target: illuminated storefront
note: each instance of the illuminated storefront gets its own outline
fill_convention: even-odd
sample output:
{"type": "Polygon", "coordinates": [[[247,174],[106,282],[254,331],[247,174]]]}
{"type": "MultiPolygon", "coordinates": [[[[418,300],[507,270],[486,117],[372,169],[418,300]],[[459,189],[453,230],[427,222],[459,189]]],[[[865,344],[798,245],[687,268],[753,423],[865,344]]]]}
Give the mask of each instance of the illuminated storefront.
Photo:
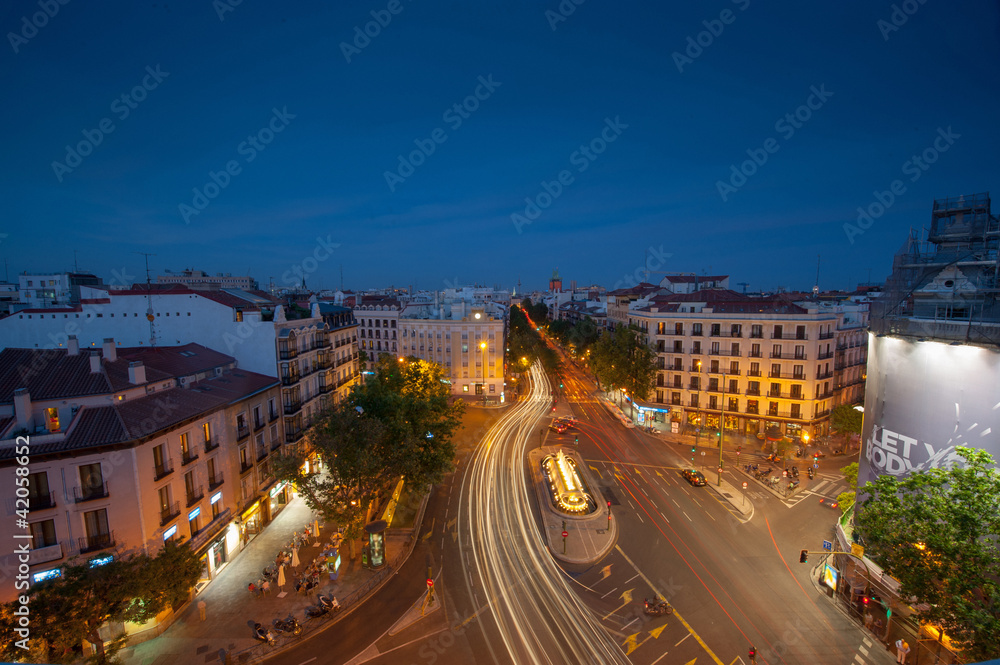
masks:
{"type": "Polygon", "coordinates": [[[270,517],[272,519],[285,507],[291,498],[291,488],[286,481],[281,481],[270,490],[268,494],[270,517]]]}

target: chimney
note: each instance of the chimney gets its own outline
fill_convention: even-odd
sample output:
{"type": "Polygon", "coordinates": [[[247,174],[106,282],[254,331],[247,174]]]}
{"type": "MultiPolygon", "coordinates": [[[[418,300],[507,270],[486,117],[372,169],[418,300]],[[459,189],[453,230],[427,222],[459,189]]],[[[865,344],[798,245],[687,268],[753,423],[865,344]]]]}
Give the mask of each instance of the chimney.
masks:
{"type": "Polygon", "coordinates": [[[74,335],[70,335],[67,342],[68,352],[68,356],[75,356],[79,354],[79,343],[77,337],[74,335]]]}
{"type": "Polygon", "coordinates": [[[22,427],[32,430],[31,398],[27,388],[21,388],[14,391],[14,406],[16,422],[19,428],[22,427]]]}
{"type": "Polygon", "coordinates": [[[117,354],[114,339],[112,338],[104,338],[103,343],[103,352],[104,358],[110,362],[113,362],[117,360],[117,354]]]}
{"type": "Polygon", "coordinates": [[[146,383],[146,374],[144,365],[142,361],[133,361],[129,363],[128,372],[129,382],[134,385],[140,385],[146,383]]]}
{"type": "Polygon", "coordinates": [[[101,356],[99,351],[95,349],[89,350],[90,358],[90,369],[91,373],[100,373],[101,369],[101,356]]]}

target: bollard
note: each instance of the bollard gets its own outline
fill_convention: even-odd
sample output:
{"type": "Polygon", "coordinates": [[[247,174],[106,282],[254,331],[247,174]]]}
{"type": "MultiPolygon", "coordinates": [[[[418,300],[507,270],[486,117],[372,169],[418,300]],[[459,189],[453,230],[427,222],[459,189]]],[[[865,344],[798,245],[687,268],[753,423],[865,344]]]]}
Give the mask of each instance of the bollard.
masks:
{"type": "Polygon", "coordinates": [[[206,621],[206,605],[205,601],[199,601],[197,604],[199,615],[201,621],[206,621]]]}

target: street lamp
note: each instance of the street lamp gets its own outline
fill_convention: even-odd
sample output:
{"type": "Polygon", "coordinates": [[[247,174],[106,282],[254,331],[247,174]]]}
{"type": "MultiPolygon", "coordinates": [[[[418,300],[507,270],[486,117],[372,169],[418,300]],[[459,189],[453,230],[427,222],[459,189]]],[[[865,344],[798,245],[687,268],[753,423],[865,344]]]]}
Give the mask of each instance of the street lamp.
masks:
{"type": "Polygon", "coordinates": [[[483,353],[483,367],[482,371],[483,373],[482,382],[483,398],[484,404],[486,401],[486,385],[487,369],[486,371],[487,363],[487,342],[483,340],[480,344],[480,347],[483,353]]]}

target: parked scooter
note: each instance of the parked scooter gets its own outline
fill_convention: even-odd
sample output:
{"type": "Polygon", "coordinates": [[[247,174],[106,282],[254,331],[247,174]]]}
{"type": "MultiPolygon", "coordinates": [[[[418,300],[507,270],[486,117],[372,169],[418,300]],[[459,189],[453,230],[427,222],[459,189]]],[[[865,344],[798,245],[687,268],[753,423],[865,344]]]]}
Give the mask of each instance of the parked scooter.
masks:
{"type": "Polygon", "coordinates": [[[329,611],[338,612],[341,608],[336,598],[325,594],[317,594],[317,599],[322,607],[324,607],[329,611]]]}
{"type": "Polygon", "coordinates": [[[302,633],[302,628],[292,614],[290,614],[283,620],[275,618],[272,623],[275,629],[280,632],[290,634],[296,636],[302,633]]]}
{"type": "Polygon", "coordinates": [[[271,646],[275,645],[274,635],[270,630],[263,627],[259,622],[254,622],[253,634],[254,638],[258,640],[266,643],[271,646]]]}
{"type": "Polygon", "coordinates": [[[328,608],[322,605],[317,605],[315,606],[309,606],[305,608],[305,613],[307,618],[311,619],[318,618],[323,616],[329,612],[328,608]]]}

